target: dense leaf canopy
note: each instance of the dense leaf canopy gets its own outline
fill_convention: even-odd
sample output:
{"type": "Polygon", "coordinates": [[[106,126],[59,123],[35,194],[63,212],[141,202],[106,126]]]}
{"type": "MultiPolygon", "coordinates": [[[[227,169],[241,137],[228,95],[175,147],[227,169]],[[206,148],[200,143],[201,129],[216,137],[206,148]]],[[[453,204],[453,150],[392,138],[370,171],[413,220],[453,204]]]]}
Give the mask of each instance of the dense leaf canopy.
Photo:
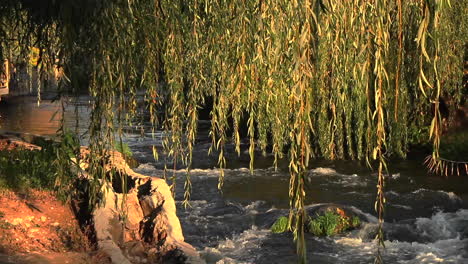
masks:
{"type": "MultiPolygon", "coordinates": [[[[468,5],[468,1],[428,0],[415,1],[389,0],[264,0],[254,1],[194,0],[185,1],[155,0],[60,1],[7,0],[0,3],[0,56],[18,63],[27,60],[32,46],[40,49],[40,56],[37,67],[45,73],[58,65],[65,73],[63,88],[75,92],[86,90],[94,97],[90,127],[90,146],[96,157],[91,167],[96,179],[95,192],[100,190],[100,179],[106,178],[99,166],[106,149],[113,145],[114,134],[121,133],[121,124],[132,121],[138,114],[137,93],[142,92],[155,129],[162,125],[169,135],[165,140],[165,152],[177,162],[182,163],[190,169],[192,157],[191,153],[196,137],[199,109],[211,102],[211,134],[214,148],[219,152],[219,168],[225,167],[224,146],[231,141],[240,149],[240,127],[245,123],[250,141],[251,169],[253,165],[255,149],[271,150],[277,161],[287,154],[291,176],[290,189],[291,207],[290,224],[298,241],[298,254],[304,255],[303,235],[304,209],[304,174],[311,158],[319,156],[334,159],[378,160],[379,175],[376,208],[382,225],[384,200],[383,179],[386,158],[390,156],[404,157],[412,143],[417,143],[422,135],[432,137],[434,148],[431,163],[440,165],[438,152],[442,122],[439,107],[440,97],[450,101],[449,107],[459,106],[467,92],[462,82],[464,56],[468,41],[468,5]]],[[[190,194],[190,180],[188,176],[185,188],[187,201],[190,194]]],[[[221,169],[219,188],[223,187],[223,174],[221,169]]],[[[377,237],[383,242],[381,231],[377,237]]]]}

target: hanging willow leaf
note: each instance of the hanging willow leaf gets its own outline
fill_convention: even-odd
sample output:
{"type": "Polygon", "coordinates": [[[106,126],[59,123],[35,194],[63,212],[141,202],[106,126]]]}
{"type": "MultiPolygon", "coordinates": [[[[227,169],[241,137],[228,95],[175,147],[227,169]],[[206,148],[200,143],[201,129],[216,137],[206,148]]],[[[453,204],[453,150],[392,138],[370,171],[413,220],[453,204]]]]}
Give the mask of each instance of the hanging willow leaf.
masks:
{"type": "MultiPolygon", "coordinates": [[[[223,0],[155,1],[137,0],[83,1],[78,4],[74,0],[52,1],[5,0],[0,2],[0,56],[19,64],[30,59],[31,47],[37,47],[41,53],[38,71],[46,73],[56,65],[63,67],[63,88],[76,93],[87,91],[93,97],[89,129],[91,157],[90,174],[94,177],[90,189],[91,205],[97,201],[98,193],[113,175],[106,175],[100,167],[115,139],[115,133],[121,135],[123,125],[140,126],[147,121],[143,110],[148,109],[153,132],[163,129],[161,154],[166,162],[172,161],[172,191],[175,185],[176,168],[186,166],[184,204],[188,205],[191,190],[190,173],[196,140],[199,108],[211,108],[210,154],[216,154],[220,174],[218,189],[223,187],[227,146],[232,143],[239,155],[244,126],[249,140],[250,170],[254,169],[257,149],[264,154],[272,147],[275,168],[284,156],[289,160],[290,227],[293,231],[301,261],[306,263],[303,227],[305,219],[304,206],[306,195],[304,179],[313,157],[320,156],[330,159],[347,158],[378,162],[378,175],[376,205],[380,229],[377,236],[379,247],[383,245],[384,175],[388,155],[404,156],[424,126],[429,128],[428,136],[433,143],[434,152],[426,162],[430,171],[447,174],[466,170],[466,163],[446,161],[439,155],[442,121],[438,105],[441,96],[453,95],[456,104],[462,101],[463,60],[467,31],[459,22],[467,19],[467,1],[429,0],[418,1],[362,0],[299,0],[227,1],[223,0]],[[137,101],[140,91],[144,95],[146,108],[137,101]]],[[[153,146],[153,157],[158,158],[158,151],[153,146]]],[[[164,177],[171,172],[165,164],[164,177]]],[[[28,66],[26,70],[31,73],[35,70],[28,66]]],[[[375,261],[383,261],[379,254],[375,261]]]]}

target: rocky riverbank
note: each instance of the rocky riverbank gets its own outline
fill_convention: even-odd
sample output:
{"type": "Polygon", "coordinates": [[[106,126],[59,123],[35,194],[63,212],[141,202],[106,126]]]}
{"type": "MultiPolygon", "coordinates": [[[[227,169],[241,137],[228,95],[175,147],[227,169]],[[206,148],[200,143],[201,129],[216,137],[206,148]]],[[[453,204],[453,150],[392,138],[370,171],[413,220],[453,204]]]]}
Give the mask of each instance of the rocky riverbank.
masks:
{"type": "Polygon", "coordinates": [[[40,190],[29,190],[28,194],[9,191],[1,191],[0,196],[0,263],[66,263],[66,260],[70,263],[110,263],[110,259],[105,254],[94,249],[92,244],[80,226],[69,206],[59,201],[50,191],[40,190]]]}
{"type": "MultiPolygon", "coordinates": [[[[81,203],[89,197],[72,197],[71,202],[64,204],[57,199],[52,191],[40,191],[28,188],[27,193],[10,190],[3,190],[0,199],[0,255],[0,262],[13,263],[39,263],[34,261],[41,259],[41,263],[78,263],[201,263],[196,250],[190,245],[184,242],[181,226],[176,214],[176,207],[168,185],[160,178],[142,175],[132,171],[121,154],[115,151],[109,151],[110,161],[106,166],[107,171],[114,170],[128,184],[128,188],[123,188],[121,182],[115,181],[103,184],[100,206],[96,206],[92,212],[87,212],[86,203],[81,203]]],[[[3,154],[16,151],[40,151],[41,147],[17,139],[2,137],[0,141],[0,147],[3,154]]],[[[81,171],[77,176],[77,181],[88,181],[86,158],[90,155],[88,148],[82,147],[80,155],[81,171]]]]}

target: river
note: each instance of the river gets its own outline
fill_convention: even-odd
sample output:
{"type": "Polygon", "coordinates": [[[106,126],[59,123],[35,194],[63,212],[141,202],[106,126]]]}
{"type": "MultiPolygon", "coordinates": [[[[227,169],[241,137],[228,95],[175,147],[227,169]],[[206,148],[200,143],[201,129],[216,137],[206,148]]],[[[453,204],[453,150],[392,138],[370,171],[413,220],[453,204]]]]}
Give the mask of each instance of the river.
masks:
{"type": "MultiPolygon", "coordinates": [[[[176,198],[179,216],[187,242],[195,246],[207,263],[296,263],[295,248],[291,234],[272,234],[268,229],[278,216],[287,214],[289,174],[285,165],[276,170],[271,168],[273,156],[262,157],[259,153],[253,175],[248,170],[247,142],[243,142],[241,155],[237,156],[232,145],[227,146],[227,164],[223,193],[217,190],[219,170],[215,168],[217,156],[207,156],[210,143],[208,135],[209,121],[200,121],[199,137],[194,152],[194,168],[191,173],[192,186],[191,208],[184,209],[182,205],[185,170],[168,171],[170,177],[174,172],[177,177],[176,198]]],[[[386,178],[385,190],[387,201],[384,227],[386,248],[383,253],[384,263],[468,263],[468,177],[440,177],[427,174],[422,164],[422,156],[406,160],[389,161],[389,174],[386,178]]],[[[377,176],[366,167],[354,161],[338,161],[314,160],[307,175],[306,203],[309,207],[324,203],[337,203],[350,208],[367,220],[361,228],[344,235],[322,238],[306,235],[308,263],[372,263],[376,252],[375,234],[377,225],[374,210],[377,176]]],[[[59,125],[62,114],[53,114],[61,105],[44,99],[39,107],[34,97],[23,97],[0,103],[0,132],[19,132],[52,136],[59,125]]],[[[123,140],[129,145],[140,165],[135,171],[157,177],[163,177],[164,156],[154,162],[151,145],[161,148],[163,133],[157,131],[155,137],[149,132],[141,136],[138,129],[128,128],[123,140]]],[[[79,111],[79,126],[81,134],[86,130],[89,112],[86,107],[89,98],[81,97],[74,101],[79,111]]],[[[73,107],[68,106],[64,124],[71,129],[76,125],[73,107]]]]}

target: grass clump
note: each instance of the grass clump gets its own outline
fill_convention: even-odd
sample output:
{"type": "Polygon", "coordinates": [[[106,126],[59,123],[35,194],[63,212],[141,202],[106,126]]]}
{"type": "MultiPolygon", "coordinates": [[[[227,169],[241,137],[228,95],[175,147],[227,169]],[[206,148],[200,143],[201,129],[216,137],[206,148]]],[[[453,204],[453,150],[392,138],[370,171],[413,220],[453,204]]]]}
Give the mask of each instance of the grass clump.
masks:
{"type": "Polygon", "coordinates": [[[308,231],[316,236],[332,236],[357,227],[361,224],[360,218],[356,216],[350,217],[352,218],[331,211],[327,211],[322,215],[318,215],[314,218],[310,218],[308,225],[308,231]]]}
{"type": "Polygon", "coordinates": [[[360,218],[356,216],[354,216],[353,218],[352,216],[351,222],[351,226],[354,228],[360,226],[361,224],[360,218]]]}
{"type": "MultiPolygon", "coordinates": [[[[345,232],[345,231],[359,227],[361,224],[360,218],[356,216],[348,217],[340,210],[336,212],[330,210],[321,215],[317,214],[314,218],[310,217],[308,222],[306,231],[316,236],[331,236],[345,232]]],[[[288,218],[284,216],[278,218],[271,227],[271,231],[274,233],[282,233],[288,231],[288,218]]]]}
{"type": "Polygon", "coordinates": [[[316,219],[311,219],[309,222],[309,232],[317,236],[328,236],[335,235],[337,232],[338,226],[343,224],[343,218],[339,215],[332,212],[327,212],[323,215],[317,215],[316,219]]]}
{"type": "Polygon", "coordinates": [[[282,233],[288,231],[288,218],[284,216],[278,218],[273,225],[272,224],[271,231],[274,233],[282,233]]]}
{"type": "Polygon", "coordinates": [[[0,151],[0,167],[2,168],[0,174],[0,188],[5,189],[9,189],[17,191],[25,191],[30,188],[33,187],[41,189],[49,189],[53,188],[55,181],[55,169],[53,165],[55,158],[55,152],[50,148],[44,148],[40,150],[24,150],[0,151]]]}
{"type": "Polygon", "coordinates": [[[51,140],[37,139],[33,143],[41,148],[39,149],[28,149],[18,148],[10,150],[0,150],[0,190],[9,190],[22,193],[27,193],[30,188],[56,191],[58,198],[65,200],[70,194],[71,184],[75,177],[72,166],[71,159],[75,157],[79,150],[79,143],[76,137],[70,133],[63,133],[61,142],[56,142],[51,140]]]}

